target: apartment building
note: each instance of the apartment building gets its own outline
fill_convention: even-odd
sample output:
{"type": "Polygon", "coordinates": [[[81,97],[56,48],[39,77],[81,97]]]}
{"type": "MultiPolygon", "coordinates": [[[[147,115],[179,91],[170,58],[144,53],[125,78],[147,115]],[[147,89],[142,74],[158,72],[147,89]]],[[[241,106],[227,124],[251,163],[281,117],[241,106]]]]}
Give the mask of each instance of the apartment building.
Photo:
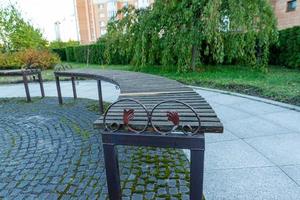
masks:
{"type": "Polygon", "coordinates": [[[283,29],[295,26],[300,26],[300,0],[271,0],[272,5],[274,9],[275,14],[277,18],[278,24],[278,29],[283,29]]]}
{"type": "Polygon", "coordinates": [[[88,44],[98,41],[96,40],[107,32],[107,25],[110,19],[116,15],[117,11],[125,6],[131,5],[137,8],[145,8],[151,5],[155,0],[76,0],[76,7],[78,24],[79,28],[80,40],[81,44],[88,44]]]}

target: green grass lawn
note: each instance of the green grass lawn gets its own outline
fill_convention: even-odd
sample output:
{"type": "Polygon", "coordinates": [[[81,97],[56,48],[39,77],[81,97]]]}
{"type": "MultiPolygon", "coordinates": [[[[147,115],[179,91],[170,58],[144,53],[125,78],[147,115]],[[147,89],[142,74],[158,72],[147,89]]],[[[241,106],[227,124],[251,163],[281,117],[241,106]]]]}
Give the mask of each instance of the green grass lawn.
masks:
{"type": "MultiPolygon", "coordinates": [[[[267,73],[241,66],[208,66],[200,69],[196,72],[182,73],[172,72],[163,70],[159,67],[146,68],[140,71],[147,73],[163,76],[174,79],[186,84],[205,87],[220,89],[256,96],[264,97],[270,99],[292,104],[300,106],[300,70],[287,69],[282,67],[270,66],[267,73]]],[[[131,71],[135,69],[129,65],[113,65],[106,66],[92,65],[86,66],[86,64],[70,63],[75,68],[88,68],[120,70],[127,70],[131,71]]],[[[52,80],[54,79],[52,70],[43,71],[43,76],[45,80],[52,80]]],[[[0,77],[0,84],[15,81],[17,79],[6,78],[0,77]]]]}

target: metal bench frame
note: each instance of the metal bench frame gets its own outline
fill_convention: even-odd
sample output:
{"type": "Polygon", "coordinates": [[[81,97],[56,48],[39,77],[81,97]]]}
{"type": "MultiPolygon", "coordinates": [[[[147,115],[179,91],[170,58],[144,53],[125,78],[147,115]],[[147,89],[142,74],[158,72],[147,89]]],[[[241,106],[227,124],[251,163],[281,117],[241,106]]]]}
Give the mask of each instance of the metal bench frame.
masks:
{"type": "Polygon", "coordinates": [[[0,72],[0,76],[19,76],[23,78],[23,82],[25,90],[27,101],[30,102],[31,100],[31,98],[28,83],[28,76],[35,75],[39,76],[38,77],[38,81],[40,85],[41,97],[44,98],[45,96],[44,88],[43,85],[43,81],[41,73],[41,70],[37,69],[27,69],[23,70],[1,70],[0,72]]]}
{"type": "Polygon", "coordinates": [[[136,134],[129,134],[125,132],[110,133],[106,132],[101,132],[102,138],[106,171],[107,180],[109,196],[110,200],[121,200],[122,198],[118,160],[117,145],[134,146],[156,147],[163,148],[170,148],[189,149],[191,153],[190,156],[190,200],[201,200],[203,192],[203,182],[204,162],[205,140],[204,134],[196,136],[189,137],[185,136],[170,136],[154,135],[150,133],[136,134]]]}
{"type": "MultiPolygon", "coordinates": [[[[205,139],[204,133],[207,132],[223,133],[223,126],[218,122],[214,125],[207,127],[197,129],[197,134],[193,135],[179,135],[167,134],[169,135],[156,134],[152,131],[150,132],[146,129],[140,133],[131,133],[122,129],[118,130],[112,131],[100,125],[101,123],[105,124],[106,111],[103,122],[96,121],[94,124],[96,129],[100,129],[102,139],[106,172],[109,199],[114,200],[121,200],[122,198],[119,167],[117,145],[132,146],[139,146],[152,147],[167,148],[190,149],[190,200],[201,200],[203,195],[203,185],[204,163],[205,139]]],[[[107,81],[119,85],[117,81],[109,78],[103,75],[99,71],[98,75],[91,72],[87,72],[81,71],[77,73],[75,70],[70,72],[57,72],[55,73],[58,96],[59,103],[62,105],[63,101],[61,92],[59,76],[67,77],[71,77],[74,99],[77,98],[75,83],[75,77],[82,77],[96,79],[98,84],[99,103],[100,109],[99,107],[100,114],[103,114],[103,105],[101,85],[101,80],[107,81]]],[[[121,95],[128,96],[143,95],[147,93],[140,92],[138,93],[134,89],[132,93],[121,94],[121,95]]],[[[111,76],[115,76],[112,71],[111,76]]],[[[132,80],[128,80],[129,83],[132,80]]]]}

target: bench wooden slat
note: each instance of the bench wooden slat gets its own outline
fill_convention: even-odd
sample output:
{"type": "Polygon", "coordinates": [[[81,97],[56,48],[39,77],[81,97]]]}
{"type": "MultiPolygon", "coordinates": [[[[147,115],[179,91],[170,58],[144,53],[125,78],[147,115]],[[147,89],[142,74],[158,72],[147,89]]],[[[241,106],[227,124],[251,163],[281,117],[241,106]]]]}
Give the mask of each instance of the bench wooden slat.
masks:
{"type": "MultiPolygon", "coordinates": [[[[117,85],[120,89],[120,93],[119,100],[126,98],[134,99],[139,101],[146,106],[149,112],[157,104],[163,101],[170,100],[178,100],[186,103],[194,108],[201,120],[201,132],[210,133],[219,133],[223,132],[223,128],[222,124],[212,108],[203,97],[202,97],[191,88],[184,85],[174,80],[171,80],[163,77],[135,72],[131,72],[115,70],[91,70],[77,69],[75,70],[69,70],[55,73],[56,76],[61,76],[89,78],[106,81],[117,85]]],[[[192,111],[184,105],[169,102],[161,105],[156,109],[152,120],[156,120],[159,126],[166,127],[170,125],[170,122],[166,120],[166,112],[170,111],[174,111],[178,112],[182,123],[190,123],[195,126],[198,126],[197,119],[192,111]]],[[[122,123],[123,111],[130,108],[134,109],[135,119],[131,122],[138,126],[142,126],[145,121],[145,112],[141,106],[132,102],[124,101],[113,106],[109,112],[108,120],[115,121],[122,123]]],[[[103,128],[103,121],[101,118],[95,122],[95,128],[103,128]]]]}

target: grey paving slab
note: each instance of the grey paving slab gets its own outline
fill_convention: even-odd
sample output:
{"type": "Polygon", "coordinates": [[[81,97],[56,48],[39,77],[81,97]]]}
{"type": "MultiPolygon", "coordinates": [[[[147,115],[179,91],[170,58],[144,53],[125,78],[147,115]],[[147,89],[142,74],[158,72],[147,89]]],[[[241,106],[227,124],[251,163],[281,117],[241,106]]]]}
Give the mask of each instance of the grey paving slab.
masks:
{"type": "Polygon", "coordinates": [[[271,121],[255,116],[252,117],[244,119],[236,120],[231,121],[225,124],[225,127],[232,132],[232,133],[240,138],[250,138],[259,136],[274,135],[279,134],[290,133],[290,130],[279,125],[271,121]]]}
{"type": "Polygon", "coordinates": [[[203,97],[207,99],[211,97],[213,97],[217,95],[219,95],[219,93],[209,91],[203,90],[194,90],[203,97]]]}
{"type": "Polygon", "coordinates": [[[300,188],[300,165],[292,165],[290,166],[281,166],[280,168],[291,178],[297,183],[300,188]]]}
{"type": "Polygon", "coordinates": [[[278,112],[282,111],[286,111],[286,109],[281,107],[272,105],[265,103],[260,102],[251,100],[246,100],[242,102],[230,105],[232,108],[242,111],[255,115],[262,115],[270,113],[278,112]]]}
{"type": "Polygon", "coordinates": [[[205,141],[207,144],[212,143],[227,141],[236,140],[240,139],[229,131],[230,130],[225,129],[223,133],[221,134],[207,134],[205,137],[205,141]]]}
{"type": "Polygon", "coordinates": [[[205,172],[204,179],[204,189],[205,195],[208,200],[299,200],[300,194],[300,189],[295,182],[285,175],[279,168],[275,167],[266,167],[264,168],[256,168],[236,169],[220,170],[216,170],[205,172]]]}
{"type": "Polygon", "coordinates": [[[212,106],[216,113],[223,123],[225,122],[229,122],[233,120],[244,119],[252,117],[253,115],[246,113],[245,112],[234,109],[227,106],[221,105],[215,105],[217,106],[212,106]]]}
{"type": "Polygon", "coordinates": [[[269,114],[263,116],[264,118],[274,122],[290,130],[295,131],[300,133],[300,112],[298,112],[290,110],[286,110],[283,112],[281,112],[269,114]]]}
{"type": "Polygon", "coordinates": [[[211,102],[215,102],[223,105],[230,105],[242,103],[249,101],[247,99],[235,96],[227,95],[223,94],[219,94],[217,95],[213,95],[206,98],[208,100],[211,102]]]}
{"type": "Polygon", "coordinates": [[[244,140],[256,149],[274,163],[278,165],[291,165],[300,164],[300,134],[296,133],[294,134],[283,134],[279,135],[262,137],[248,139],[244,140]]]}
{"type": "Polygon", "coordinates": [[[267,160],[264,156],[257,152],[257,151],[242,140],[236,140],[232,141],[228,141],[215,143],[211,143],[206,145],[205,158],[205,170],[223,169],[240,168],[258,167],[275,166],[271,162],[267,160]]]}

